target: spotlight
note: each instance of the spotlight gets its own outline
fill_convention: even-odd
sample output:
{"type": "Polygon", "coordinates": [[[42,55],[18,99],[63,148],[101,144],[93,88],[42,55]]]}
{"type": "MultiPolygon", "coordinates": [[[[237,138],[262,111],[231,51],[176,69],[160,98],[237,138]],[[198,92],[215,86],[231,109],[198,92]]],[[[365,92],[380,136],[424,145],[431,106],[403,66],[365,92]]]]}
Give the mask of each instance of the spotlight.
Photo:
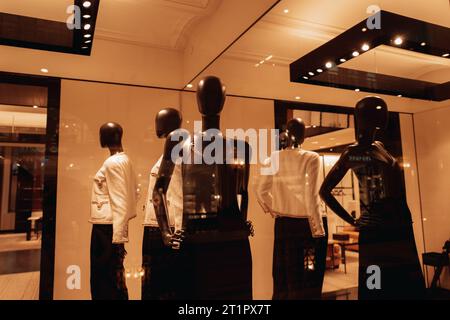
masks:
{"type": "Polygon", "coordinates": [[[82,49],[88,49],[88,47],[87,46],[83,46],[82,49]]]}
{"type": "Polygon", "coordinates": [[[85,26],[84,24],[84,30],[88,30],[92,27],[91,26],[90,24],[86,24],[85,26]]]}
{"type": "Polygon", "coordinates": [[[404,97],[400,94],[396,96],[400,98],[402,97],[404,97]]]}
{"type": "Polygon", "coordinates": [[[296,100],[300,100],[300,97],[298,96],[295,97],[296,100]]]}
{"type": "Polygon", "coordinates": [[[325,67],[329,69],[333,67],[333,63],[332,62],[328,62],[324,65],[327,66],[325,67]]]}
{"type": "Polygon", "coordinates": [[[362,32],[366,32],[367,30],[368,29],[364,27],[363,29],[362,27],[362,32]]]}
{"type": "Polygon", "coordinates": [[[91,34],[85,34],[84,37],[87,38],[91,38],[91,34]]]}
{"type": "Polygon", "coordinates": [[[358,88],[354,90],[357,92],[360,92],[360,89],[358,88]]]}
{"type": "Polygon", "coordinates": [[[370,46],[366,43],[367,44],[363,44],[362,49],[364,51],[368,51],[370,48],[370,46]]]}
{"type": "Polygon", "coordinates": [[[323,70],[319,68],[320,69],[317,69],[318,74],[319,73],[322,73],[323,71],[323,70]]]}
{"type": "Polygon", "coordinates": [[[341,62],[343,63],[347,61],[345,58],[341,58],[340,61],[341,62]]]}
{"type": "Polygon", "coordinates": [[[450,55],[450,53],[446,53],[441,56],[443,57],[449,57],[450,55]]]}
{"type": "Polygon", "coordinates": [[[376,108],[377,110],[381,110],[383,108],[381,106],[377,106],[376,108]]]}
{"type": "Polygon", "coordinates": [[[91,2],[89,1],[84,1],[83,3],[83,7],[86,8],[92,7],[91,6],[91,2]]]}
{"type": "Polygon", "coordinates": [[[314,73],[312,72],[307,73],[311,76],[314,76],[314,73]]]}
{"type": "Polygon", "coordinates": [[[85,43],[87,44],[92,42],[92,40],[86,40],[85,43]]]}
{"type": "Polygon", "coordinates": [[[303,79],[308,80],[309,78],[307,76],[303,76],[303,79]]]}
{"type": "Polygon", "coordinates": [[[87,14],[83,15],[83,18],[88,19],[92,18],[91,17],[91,15],[87,14]]]}
{"type": "Polygon", "coordinates": [[[426,44],[427,43],[423,42],[421,44],[422,47],[426,46],[426,44]]]}
{"type": "Polygon", "coordinates": [[[189,88],[193,88],[193,85],[191,84],[189,84],[185,87],[189,88]]]}
{"type": "Polygon", "coordinates": [[[289,13],[289,9],[285,9],[284,12],[285,14],[289,13]]]}
{"type": "Polygon", "coordinates": [[[33,108],[37,109],[39,107],[36,105],[34,105],[33,108]]]}
{"type": "Polygon", "coordinates": [[[49,71],[49,70],[45,68],[41,68],[40,71],[43,73],[48,73],[49,71]]]}
{"type": "Polygon", "coordinates": [[[402,45],[403,43],[403,38],[401,37],[396,37],[394,40],[394,44],[398,46],[402,45]]]}
{"type": "Polygon", "coordinates": [[[360,55],[361,54],[357,51],[354,51],[352,54],[353,57],[356,57],[360,55]]]}

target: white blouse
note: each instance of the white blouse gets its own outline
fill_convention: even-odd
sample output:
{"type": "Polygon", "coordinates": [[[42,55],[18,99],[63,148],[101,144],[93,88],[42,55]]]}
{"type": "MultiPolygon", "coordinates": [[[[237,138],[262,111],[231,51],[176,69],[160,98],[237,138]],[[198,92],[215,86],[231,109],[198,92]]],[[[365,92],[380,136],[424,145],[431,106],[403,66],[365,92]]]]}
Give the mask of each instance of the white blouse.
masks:
{"type": "MultiPolygon", "coordinates": [[[[175,227],[175,230],[182,230],[183,208],[183,191],[182,180],[181,165],[175,165],[166,196],[169,221],[170,226],[175,227]]],[[[150,174],[148,190],[144,210],[144,225],[147,226],[158,227],[158,224],[152,200],[153,196],[153,191],[157,178],[160,166],[163,158],[161,157],[153,167],[150,174]]]]}
{"type": "Polygon", "coordinates": [[[113,155],[106,159],[100,170],[96,174],[94,179],[91,198],[91,217],[89,221],[94,224],[113,224],[113,243],[123,243],[128,242],[128,221],[136,216],[137,189],[136,178],[132,163],[129,158],[125,153],[121,152],[113,155]]]}
{"type": "Polygon", "coordinates": [[[319,176],[321,165],[320,157],[317,153],[298,149],[287,149],[274,152],[266,162],[267,168],[271,168],[271,174],[267,175],[260,175],[255,185],[255,191],[258,202],[266,213],[271,213],[277,216],[300,218],[308,218],[313,237],[321,237],[325,235],[322,218],[323,213],[320,205],[319,186],[319,176]]]}

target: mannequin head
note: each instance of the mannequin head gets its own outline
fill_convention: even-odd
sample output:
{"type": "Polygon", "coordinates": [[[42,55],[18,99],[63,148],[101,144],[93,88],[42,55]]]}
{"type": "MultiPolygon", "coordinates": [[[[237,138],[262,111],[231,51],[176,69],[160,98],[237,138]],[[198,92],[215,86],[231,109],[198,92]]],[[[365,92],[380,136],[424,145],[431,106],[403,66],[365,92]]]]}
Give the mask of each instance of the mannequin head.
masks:
{"type": "Polygon", "coordinates": [[[220,114],[223,108],[225,102],[226,94],[226,89],[219,78],[212,76],[207,76],[200,81],[198,85],[197,94],[197,100],[199,111],[203,117],[203,125],[204,129],[214,128],[219,129],[220,114]]]}
{"type": "Polygon", "coordinates": [[[173,108],[164,108],[158,112],[155,118],[155,122],[156,134],[158,138],[164,138],[168,136],[172,132],[181,127],[182,119],[181,115],[179,111],[173,108]]]}
{"type": "Polygon", "coordinates": [[[100,128],[99,134],[100,138],[100,143],[102,148],[121,148],[122,144],[121,139],[122,141],[123,130],[121,126],[117,123],[111,122],[110,122],[103,124],[100,128]]]}
{"type": "Polygon", "coordinates": [[[303,120],[299,118],[295,118],[291,120],[290,120],[287,125],[287,133],[293,146],[293,147],[297,147],[303,143],[305,139],[306,126],[303,120]]]}
{"type": "Polygon", "coordinates": [[[359,144],[370,144],[374,142],[376,133],[380,130],[385,130],[388,122],[388,109],[385,101],[377,97],[366,97],[357,103],[355,111],[355,124],[356,138],[359,144]]]}

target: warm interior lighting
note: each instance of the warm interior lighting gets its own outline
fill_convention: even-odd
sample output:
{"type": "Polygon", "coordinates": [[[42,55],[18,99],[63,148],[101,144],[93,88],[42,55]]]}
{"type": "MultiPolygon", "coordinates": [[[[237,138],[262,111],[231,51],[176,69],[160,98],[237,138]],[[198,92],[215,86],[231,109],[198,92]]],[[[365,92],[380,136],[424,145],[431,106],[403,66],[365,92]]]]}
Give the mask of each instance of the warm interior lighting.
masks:
{"type": "Polygon", "coordinates": [[[88,47],[87,46],[83,46],[82,49],[88,49],[88,47]]]}
{"type": "Polygon", "coordinates": [[[187,87],[188,88],[193,88],[193,85],[192,84],[188,84],[187,87]]]}
{"type": "Polygon", "coordinates": [[[396,37],[394,41],[394,44],[399,46],[399,45],[403,44],[403,38],[401,37],[396,37]]]}
{"type": "Polygon", "coordinates": [[[300,100],[300,97],[298,96],[295,97],[296,100],[300,100]]]}
{"type": "Polygon", "coordinates": [[[314,76],[314,73],[312,72],[307,73],[311,76],[314,76]]]}
{"type": "Polygon", "coordinates": [[[318,74],[319,73],[322,73],[323,71],[323,70],[319,68],[320,69],[317,69],[318,74]]]}
{"type": "Polygon", "coordinates": [[[377,110],[381,110],[383,108],[381,106],[377,106],[376,108],[377,110]]]}
{"type": "Polygon", "coordinates": [[[308,80],[309,78],[307,76],[303,76],[303,79],[308,80]]]}
{"type": "Polygon", "coordinates": [[[423,42],[422,41],[421,46],[426,46],[426,44],[427,43],[423,42]]]}
{"type": "Polygon", "coordinates": [[[269,55],[266,59],[265,57],[265,61],[268,61],[272,59],[273,57],[273,55],[269,55]]]}
{"type": "Polygon", "coordinates": [[[446,53],[441,56],[443,57],[449,57],[450,55],[450,53],[446,53]]]}
{"type": "Polygon", "coordinates": [[[88,30],[92,27],[91,26],[90,24],[86,24],[85,26],[84,24],[84,30],[88,30]]]}
{"type": "Polygon", "coordinates": [[[402,95],[401,94],[396,97],[400,97],[401,99],[402,95]]]}
{"type": "Polygon", "coordinates": [[[367,30],[368,29],[364,27],[363,29],[362,27],[362,32],[366,32],[367,30]]]}
{"type": "Polygon", "coordinates": [[[358,89],[355,89],[356,92],[360,92],[360,89],[356,88],[358,89]]]}
{"type": "Polygon", "coordinates": [[[89,8],[91,6],[91,2],[89,1],[84,1],[83,4],[84,9],[85,8],[89,8]]]}
{"type": "Polygon", "coordinates": [[[45,68],[41,68],[40,71],[43,73],[48,73],[49,71],[49,70],[45,68]]]}
{"type": "Polygon", "coordinates": [[[36,105],[34,105],[33,108],[37,109],[39,107],[36,105]]]}
{"type": "Polygon", "coordinates": [[[343,63],[347,61],[346,59],[342,58],[341,57],[340,62],[342,62],[343,63]]]}
{"type": "Polygon", "coordinates": [[[91,34],[85,34],[84,37],[86,38],[90,38],[91,36],[91,34]]]}
{"type": "Polygon", "coordinates": [[[86,40],[85,43],[87,44],[93,42],[90,40],[86,40]]]}
{"type": "Polygon", "coordinates": [[[366,43],[367,44],[363,44],[362,49],[364,51],[368,51],[370,48],[370,46],[366,43]]]}
{"type": "Polygon", "coordinates": [[[353,57],[355,57],[359,56],[359,52],[358,51],[354,51],[352,54],[353,57]]]}
{"type": "Polygon", "coordinates": [[[285,9],[284,12],[285,14],[289,13],[289,9],[285,9]]]}
{"type": "Polygon", "coordinates": [[[91,18],[91,15],[87,14],[86,14],[82,16],[84,17],[83,18],[87,19],[91,18]]]}
{"type": "Polygon", "coordinates": [[[328,67],[328,69],[333,67],[333,63],[332,62],[327,62],[325,65],[327,69],[328,67]]]}

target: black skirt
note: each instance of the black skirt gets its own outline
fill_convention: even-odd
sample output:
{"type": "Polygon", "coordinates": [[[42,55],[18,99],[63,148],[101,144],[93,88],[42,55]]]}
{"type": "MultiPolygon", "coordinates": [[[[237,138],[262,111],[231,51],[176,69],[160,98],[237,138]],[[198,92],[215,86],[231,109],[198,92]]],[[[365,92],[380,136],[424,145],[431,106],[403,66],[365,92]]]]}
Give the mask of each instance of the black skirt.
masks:
{"type": "Polygon", "coordinates": [[[359,237],[359,300],[375,300],[414,299],[420,299],[424,298],[425,290],[425,284],[419,260],[415,242],[412,223],[393,227],[361,227],[359,237]],[[367,269],[371,266],[379,267],[381,288],[375,286],[376,282],[373,271],[367,269]]]}
{"type": "Polygon", "coordinates": [[[326,265],[326,258],[328,234],[327,227],[327,219],[323,218],[324,226],[326,233],[325,237],[317,238],[313,238],[312,235],[309,222],[307,218],[298,218],[278,217],[275,222],[275,238],[273,256],[273,277],[274,287],[273,300],[294,300],[321,299],[321,296],[326,265]]]}

